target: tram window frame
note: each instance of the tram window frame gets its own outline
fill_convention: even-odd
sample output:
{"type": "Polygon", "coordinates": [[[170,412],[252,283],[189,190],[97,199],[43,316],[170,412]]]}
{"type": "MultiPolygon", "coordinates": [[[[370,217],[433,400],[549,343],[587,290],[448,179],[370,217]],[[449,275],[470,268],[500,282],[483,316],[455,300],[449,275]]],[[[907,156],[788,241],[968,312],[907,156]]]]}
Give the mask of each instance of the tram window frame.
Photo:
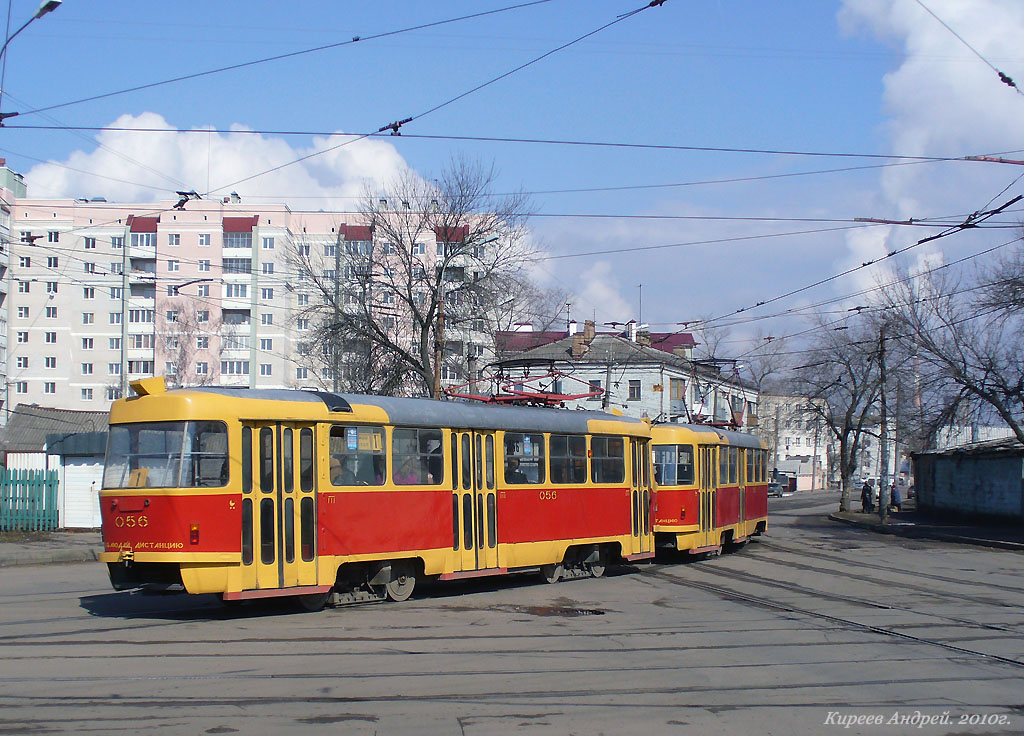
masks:
{"type": "Polygon", "coordinates": [[[488,434],[485,439],[486,463],[485,476],[486,490],[494,490],[495,486],[495,473],[494,462],[495,458],[494,445],[494,435],[488,434]]]}
{"type": "Polygon", "coordinates": [[[284,427],[282,434],[281,461],[283,469],[283,493],[291,493],[294,489],[295,470],[294,455],[294,433],[290,427],[284,427]]]}
{"type": "MultiPolygon", "coordinates": [[[[721,485],[728,485],[728,447],[724,446],[718,446],[718,460],[717,464],[718,468],[718,477],[721,485]]],[[[719,485],[719,482],[714,485],[719,485]]]]}
{"type": "Polygon", "coordinates": [[[442,430],[421,428],[395,427],[392,431],[392,463],[393,481],[395,485],[418,486],[432,486],[444,484],[444,447],[442,430]]]}
{"type": "Polygon", "coordinates": [[[503,461],[503,477],[506,485],[534,485],[544,483],[546,479],[545,446],[544,434],[540,433],[516,433],[504,432],[503,439],[504,456],[503,461]],[[510,480],[510,476],[517,469],[523,480],[510,480]],[[517,460],[517,468],[510,468],[510,460],[517,460]]]}
{"type": "Polygon", "coordinates": [[[573,435],[551,434],[549,438],[549,474],[552,483],[578,485],[587,483],[588,473],[587,440],[586,435],[573,435]]]}
{"type": "MultiPolygon", "coordinates": [[[[387,439],[384,427],[373,425],[331,424],[328,433],[328,481],[332,487],[379,486],[385,485],[388,464],[387,439]],[[342,468],[354,464],[354,470],[349,470],[336,477],[331,467],[336,459],[342,468]]],[[[311,469],[315,465],[311,461],[311,469]]]]}
{"type": "Polygon", "coordinates": [[[242,427],[242,452],[241,454],[242,488],[243,493],[248,494],[252,492],[252,432],[249,426],[242,427]]]}
{"type": "Polygon", "coordinates": [[[729,485],[737,485],[739,481],[739,447],[728,447],[729,469],[729,485]]]}
{"type": "Polygon", "coordinates": [[[259,433],[259,458],[260,490],[264,494],[274,492],[274,436],[273,428],[269,426],[262,426],[259,433]]]}
{"type": "Polygon", "coordinates": [[[314,500],[313,496],[303,496],[300,501],[300,558],[305,562],[313,561],[316,555],[315,542],[315,527],[314,500]]]}
{"type": "Polygon", "coordinates": [[[276,548],[274,499],[270,497],[265,497],[260,500],[260,559],[262,564],[273,564],[276,559],[276,548]]]}
{"type": "Polygon", "coordinates": [[[314,488],[315,452],[314,436],[312,427],[302,427],[299,434],[300,491],[304,493],[312,492],[314,488]]]}
{"type": "Polygon", "coordinates": [[[461,438],[461,458],[462,490],[471,490],[472,484],[472,446],[469,432],[463,432],[461,438]]]}
{"type": "Polygon", "coordinates": [[[744,449],[745,459],[745,466],[746,470],[745,483],[750,484],[756,482],[757,474],[757,451],[753,449],[744,449]]]}
{"type": "Polygon", "coordinates": [[[242,558],[243,565],[252,565],[254,558],[253,535],[253,500],[250,496],[242,499],[242,542],[241,546],[242,558]]]}
{"type": "Polygon", "coordinates": [[[659,485],[672,486],[690,486],[695,484],[695,462],[694,444],[656,444],[651,446],[653,454],[653,465],[655,472],[655,480],[659,485]],[[689,455],[689,462],[680,462],[680,458],[685,453],[689,455]]]}
{"type": "Polygon", "coordinates": [[[621,436],[592,436],[590,440],[591,481],[595,483],[625,483],[625,452],[626,440],[621,436]],[[618,454],[615,454],[614,443],[618,443],[618,454]]]}
{"type": "Polygon", "coordinates": [[[206,488],[226,486],[228,481],[228,430],[225,422],[211,420],[193,420],[172,422],[143,422],[110,425],[103,477],[103,488],[206,488]]]}

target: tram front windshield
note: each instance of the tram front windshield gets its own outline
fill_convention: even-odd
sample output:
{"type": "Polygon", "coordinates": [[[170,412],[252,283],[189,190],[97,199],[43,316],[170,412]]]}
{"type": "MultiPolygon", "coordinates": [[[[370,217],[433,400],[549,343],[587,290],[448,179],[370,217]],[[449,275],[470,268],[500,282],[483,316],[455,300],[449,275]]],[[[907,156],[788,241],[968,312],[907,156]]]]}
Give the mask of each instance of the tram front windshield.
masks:
{"type": "Polygon", "coordinates": [[[110,425],[103,482],[104,489],[137,488],[219,487],[226,485],[228,478],[227,431],[224,423],[212,421],[183,421],[110,425]]]}

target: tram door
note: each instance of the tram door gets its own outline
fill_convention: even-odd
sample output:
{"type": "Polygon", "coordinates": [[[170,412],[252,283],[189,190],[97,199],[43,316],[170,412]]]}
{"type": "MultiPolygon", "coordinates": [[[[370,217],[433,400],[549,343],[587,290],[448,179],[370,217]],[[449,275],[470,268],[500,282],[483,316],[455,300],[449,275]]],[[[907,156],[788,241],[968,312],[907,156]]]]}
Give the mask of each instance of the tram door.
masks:
{"type": "Polygon", "coordinates": [[[651,514],[652,494],[649,443],[633,437],[630,441],[631,451],[631,485],[630,494],[632,549],[630,554],[650,553],[653,549],[653,536],[651,532],[651,514]]]}
{"type": "Polygon", "coordinates": [[[461,570],[466,571],[498,567],[497,540],[497,514],[495,474],[495,438],[493,432],[466,432],[457,433],[457,441],[452,444],[458,447],[458,462],[453,461],[453,486],[458,485],[457,490],[453,490],[454,545],[458,553],[455,558],[461,563],[461,570]]]}
{"type": "Polygon", "coordinates": [[[714,536],[713,531],[715,525],[716,479],[718,464],[714,446],[702,445],[699,449],[700,475],[700,528],[698,546],[703,547],[716,544],[716,541],[711,541],[714,536]]]}
{"type": "Polygon", "coordinates": [[[257,424],[243,428],[243,443],[248,436],[253,443],[254,476],[251,481],[252,489],[243,499],[243,565],[254,565],[255,579],[242,573],[260,589],[282,588],[316,584],[316,522],[314,425],[276,424],[257,424]],[[245,507],[251,495],[251,511],[247,514],[245,507]]]}
{"type": "Polygon", "coordinates": [[[748,482],[747,471],[751,469],[747,464],[748,453],[752,453],[754,451],[743,448],[738,448],[735,450],[738,454],[737,468],[739,485],[738,494],[738,499],[739,507],[737,520],[740,527],[735,534],[740,535],[745,534],[745,514],[746,506],[745,499],[746,483],[748,482]]]}

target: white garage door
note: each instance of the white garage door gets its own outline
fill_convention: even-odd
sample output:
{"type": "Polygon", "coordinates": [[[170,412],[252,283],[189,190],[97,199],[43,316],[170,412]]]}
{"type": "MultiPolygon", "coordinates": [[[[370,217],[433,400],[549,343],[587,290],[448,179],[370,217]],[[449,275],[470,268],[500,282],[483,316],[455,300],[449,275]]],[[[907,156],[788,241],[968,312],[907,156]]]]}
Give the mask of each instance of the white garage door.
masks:
{"type": "Polygon", "coordinates": [[[73,528],[98,528],[101,522],[98,495],[98,490],[101,486],[103,466],[101,459],[72,457],[65,459],[61,481],[63,504],[61,516],[61,526],[73,528]]]}

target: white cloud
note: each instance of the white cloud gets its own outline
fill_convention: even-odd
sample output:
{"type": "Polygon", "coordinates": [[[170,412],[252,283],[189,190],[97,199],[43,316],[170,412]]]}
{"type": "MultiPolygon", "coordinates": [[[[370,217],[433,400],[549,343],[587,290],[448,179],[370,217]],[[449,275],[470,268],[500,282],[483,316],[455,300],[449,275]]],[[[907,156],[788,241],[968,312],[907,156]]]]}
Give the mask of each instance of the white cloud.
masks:
{"type": "Polygon", "coordinates": [[[91,151],[75,151],[66,160],[35,165],[25,176],[31,198],[101,196],[113,201],[146,202],[172,198],[175,190],[211,191],[214,196],[226,194],[234,189],[245,197],[264,197],[308,209],[351,209],[368,182],[381,184],[393,180],[408,167],[391,143],[370,139],[358,140],[339,147],[346,137],[316,137],[309,147],[294,147],[284,139],[240,132],[245,129],[235,125],[231,133],[201,133],[177,131],[158,114],[146,112],[137,116],[122,115],[110,127],[157,128],[168,132],[103,131],[97,137],[98,147],[91,151]],[[317,152],[324,152],[269,174],[242,182],[245,178],[317,152]]]}
{"type": "MultiPolygon", "coordinates": [[[[1000,81],[995,72],[914,0],[845,0],[839,21],[849,29],[865,27],[882,39],[898,43],[905,57],[899,66],[884,77],[884,110],[888,117],[885,127],[894,153],[929,156],[958,156],[1019,149],[1024,97],[1000,81]]],[[[1020,167],[985,163],[934,163],[886,168],[880,180],[885,208],[894,217],[964,216],[985,206],[1021,172],[1020,167]]],[[[1016,0],[927,0],[926,5],[994,65],[1024,85],[1024,65],[1020,53],[1020,38],[1024,37],[1024,4],[1016,0]]],[[[848,236],[849,263],[861,262],[932,233],[914,228],[895,228],[885,231],[885,238],[861,233],[848,236]]],[[[964,253],[979,242],[974,238],[958,235],[922,246],[911,260],[921,264],[941,254],[964,253]]],[[[996,206],[1021,191],[1017,186],[991,203],[996,206]]]]}
{"type": "Polygon", "coordinates": [[[605,260],[597,260],[579,275],[580,285],[576,292],[573,310],[579,322],[595,317],[598,324],[611,321],[626,321],[633,313],[633,309],[620,293],[620,284],[613,274],[611,263],[605,260]]]}

